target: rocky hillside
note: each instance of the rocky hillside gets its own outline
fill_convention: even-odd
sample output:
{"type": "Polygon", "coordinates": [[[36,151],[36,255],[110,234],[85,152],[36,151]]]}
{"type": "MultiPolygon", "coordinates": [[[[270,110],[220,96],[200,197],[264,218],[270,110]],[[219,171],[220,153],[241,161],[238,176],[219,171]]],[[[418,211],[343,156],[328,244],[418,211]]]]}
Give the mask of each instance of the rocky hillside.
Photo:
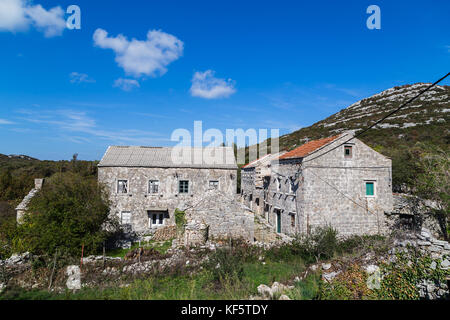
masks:
{"type": "MultiPolygon", "coordinates": [[[[450,107],[450,86],[436,86],[409,105],[380,124],[374,129],[362,136],[362,140],[373,147],[385,147],[399,145],[412,145],[418,141],[429,142],[443,147],[448,146],[450,139],[449,131],[450,107]]],[[[418,93],[430,84],[418,83],[417,84],[394,87],[359,101],[331,116],[310,126],[280,137],[280,147],[286,149],[292,149],[302,144],[308,139],[315,139],[334,135],[345,130],[359,130],[372,124],[418,93]]]]}
{"type": "MultiPolygon", "coordinates": [[[[418,171],[416,161],[426,148],[434,149],[438,148],[447,152],[449,151],[450,136],[449,132],[450,108],[450,86],[435,86],[410,104],[358,138],[379,152],[391,158],[393,163],[393,183],[394,191],[399,192],[407,191],[418,171]]],[[[286,135],[280,137],[280,150],[291,150],[301,145],[307,141],[332,136],[346,130],[353,130],[357,132],[370,125],[397,108],[429,85],[425,83],[417,83],[417,84],[394,87],[359,101],[319,122],[286,135]]]]}

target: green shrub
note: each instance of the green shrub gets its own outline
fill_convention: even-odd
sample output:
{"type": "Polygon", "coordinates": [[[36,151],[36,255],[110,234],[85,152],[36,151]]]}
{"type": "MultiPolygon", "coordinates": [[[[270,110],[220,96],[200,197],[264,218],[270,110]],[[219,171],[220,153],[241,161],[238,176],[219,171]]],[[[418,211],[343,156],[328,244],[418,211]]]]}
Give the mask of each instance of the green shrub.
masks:
{"type": "Polygon", "coordinates": [[[84,255],[94,254],[100,251],[104,242],[112,235],[118,231],[118,222],[109,216],[109,206],[105,196],[95,180],[86,178],[77,174],[69,173],[55,175],[45,183],[43,188],[31,201],[23,221],[19,226],[13,242],[14,250],[18,252],[28,251],[36,254],[53,255],[58,248],[60,255],[71,255],[80,256],[82,247],[84,244],[84,255]]]}
{"type": "MultiPolygon", "coordinates": [[[[423,256],[420,252],[411,249],[408,253],[402,252],[397,253],[395,263],[385,264],[380,265],[381,273],[383,277],[378,292],[378,296],[382,299],[407,300],[416,300],[420,298],[419,291],[417,284],[421,281],[426,280],[430,280],[436,283],[440,283],[445,282],[445,278],[450,275],[450,271],[437,268],[433,269],[430,267],[433,261],[428,255],[423,256]]],[[[438,266],[440,261],[435,260],[438,266]]]]}

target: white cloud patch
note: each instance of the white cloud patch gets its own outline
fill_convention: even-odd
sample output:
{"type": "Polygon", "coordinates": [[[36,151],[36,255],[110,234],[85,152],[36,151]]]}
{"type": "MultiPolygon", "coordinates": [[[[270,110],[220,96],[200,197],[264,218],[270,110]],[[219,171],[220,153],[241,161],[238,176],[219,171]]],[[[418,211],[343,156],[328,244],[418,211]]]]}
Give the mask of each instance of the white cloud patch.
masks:
{"type": "Polygon", "coordinates": [[[164,75],[167,71],[167,65],[181,57],[183,53],[183,42],[174,36],[159,30],[152,30],[148,31],[146,40],[141,40],[133,39],[129,40],[121,34],[115,37],[109,37],[106,31],[99,28],[94,33],[93,37],[95,46],[105,49],[111,49],[115,52],[116,56],[115,60],[122,69],[128,74],[137,78],[143,76],[150,76],[154,77],[164,75]]]}
{"type": "Polygon", "coordinates": [[[70,82],[73,83],[91,83],[95,82],[95,80],[90,78],[89,77],[87,74],[75,72],[73,72],[69,75],[70,79],[70,82]]]}
{"type": "Polygon", "coordinates": [[[13,32],[26,31],[30,26],[34,26],[38,30],[44,33],[45,37],[61,36],[66,26],[63,9],[59,6],[53,8],[49,10],[44,9],[41,5],[31,5],[27,0],[0,0],[0,31],[8,31],[13,32]]]}
{"type": "Polygon", "coordinates": [[[0,125],[7,125],[14,124],[14,122],[4,119],[0,119],[0,125]]]}
{"type": "MultiPolygon", "coordinates": [[[[125,129],[118,125],[112,129],[106,129],[100,128],[96,120],[83,111],[71,110],[66,109],[64,110],[22,110],[19,112],[23,115],[22,120],[39,125],[44,132],[48,132],[50,126],[57,129],[56,135],[62,138],[66,141],[69,140],[76,143],[85,143],[94,139],[99,139],[111,142],[115,144],[152,145],[157,143],[170,141],[170,139],[166,138],[159,132],[152,132],[147,130],[129,129],[125,129]]],[[[55,132],[52,137],[55,136],[55,132]]]]}
{"type": "Polygon", "coordinates": [[[25,14],[25,5],[24,1],[20,0],[2,0],[0,3],[0,31],[9,31],[13,32],[22,31],[28,29],[29,21],[25,14]]]}
{"type": "Polygon", "coordinates": [[[197,97],[208,99],[212,99],[223,98],[228,97],[236,92],[234,81],[230,79],[226,80],[213,77],[215,73],[213,70],[208,70],[204,72],[195,72],[192,81],[192,85],[190,89],[191,95],[197,97]]]}
{"type": "Polygon", "coordinates": [[[63,35],[62,34],[66,26],[66,22],[64,19],[64,12],[61,7],[55,7],[47,11],[40,5],[30,7],[26,8],[26,13],[30,18],[33,24],[36,28],[44,33],[45,37],[51,37],[63,35]]]}
{"type": "Polygon", "coordinates": [[[133,79],[128,79],[120,78],[116,80],[115,81],[113,86],[116,87],[118,87],[125,91],[130,91],[134,89],[135,88],[139,88],[140,86],[139,82],[138,81],[133,79]]]}

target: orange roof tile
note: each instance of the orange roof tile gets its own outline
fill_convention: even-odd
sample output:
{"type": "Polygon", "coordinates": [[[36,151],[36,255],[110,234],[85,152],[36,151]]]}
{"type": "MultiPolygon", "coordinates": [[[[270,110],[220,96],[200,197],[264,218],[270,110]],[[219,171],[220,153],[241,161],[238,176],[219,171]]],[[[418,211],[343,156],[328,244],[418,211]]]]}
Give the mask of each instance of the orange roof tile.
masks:
{"type": "Polygon", "coordinates": [[[317,140],[313,140],[306,143],[297,148],[290,151],[281,156],[279,159],[300,158],[304,157],[308,155],[314,151],[324,146],[338,138],[341,135],[338,135],[334,136],[317,140]]]}

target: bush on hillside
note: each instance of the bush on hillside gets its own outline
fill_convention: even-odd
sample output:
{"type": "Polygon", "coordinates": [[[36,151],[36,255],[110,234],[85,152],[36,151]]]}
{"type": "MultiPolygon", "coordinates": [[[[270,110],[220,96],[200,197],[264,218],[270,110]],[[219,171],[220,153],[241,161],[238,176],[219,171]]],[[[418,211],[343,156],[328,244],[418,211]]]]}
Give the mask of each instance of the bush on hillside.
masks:
{"type": "Polygon", "coordinates": [[[16,251],[27,251],[37,254],[47,254],[51,255],[58,249],[59,254],[79,256],[83,245],[85,255],[98,253],[107,239],[119,230],[118,222],[109,216],[109,206],[101,187],[97,183],[95,179],[84,177],[78,174],[69,173],[56,174],[45,183],[43,188],[31,201],[28,207],[27,213],[24,217],[23,223],[18,226],[13,245],[16,251]]]}

